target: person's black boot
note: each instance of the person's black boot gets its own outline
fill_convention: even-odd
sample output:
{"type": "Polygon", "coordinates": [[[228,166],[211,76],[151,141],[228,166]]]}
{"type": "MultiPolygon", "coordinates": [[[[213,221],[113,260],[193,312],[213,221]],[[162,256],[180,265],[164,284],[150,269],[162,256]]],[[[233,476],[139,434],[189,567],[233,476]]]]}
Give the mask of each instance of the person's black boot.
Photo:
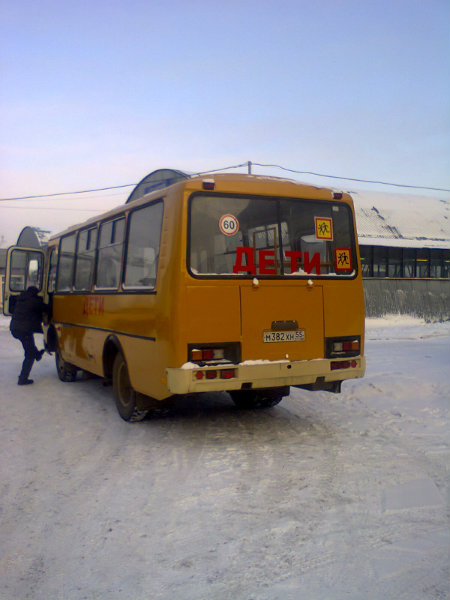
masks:
{"type": "Polygon", "coordinates": [[[45,349],[41,349],[43,350],[38,351],[37,356],[36,354],[35,360],[39,362],[40,361],[42,357],[45,352],[45,349]]]}
{"type": "Polygon", "coordinates": [[[19,378],[18,383],[18,385],[27,385],[32,384],[35,382],[31,379],[23,379],[19,378]]]}
{"type": "Polygon", "coordinates": [[[31,359],[29,355],[25,354],[25,357],[23,362],[21,371],[19,374],[19,384],[22,385],[27,385],[26,381],[33,381],[28,378],[31,372],[34,361],[34,357],[32,358],[31,359]]]}

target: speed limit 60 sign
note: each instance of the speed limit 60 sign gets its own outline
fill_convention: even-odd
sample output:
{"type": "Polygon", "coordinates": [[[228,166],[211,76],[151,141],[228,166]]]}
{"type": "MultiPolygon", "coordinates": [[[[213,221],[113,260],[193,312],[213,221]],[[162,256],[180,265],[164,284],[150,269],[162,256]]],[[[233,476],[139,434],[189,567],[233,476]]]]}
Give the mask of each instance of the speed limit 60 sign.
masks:
{"type": "Polygon", "coordinates": [[[222,233],[229,236],[234,235],[239,231],[239,223],[236,217],[230,214],[226,214],[221,217],[219,221],[219,228],[222,233]]]}

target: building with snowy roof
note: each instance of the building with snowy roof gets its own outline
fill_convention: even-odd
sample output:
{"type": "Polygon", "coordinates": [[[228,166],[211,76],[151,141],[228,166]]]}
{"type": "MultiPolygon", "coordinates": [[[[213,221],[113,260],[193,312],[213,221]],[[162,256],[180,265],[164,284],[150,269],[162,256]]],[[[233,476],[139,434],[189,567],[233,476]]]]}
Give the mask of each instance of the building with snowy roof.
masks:
{"type": "Polygon", "coordinates": [[[369,192],[351,193],[354,200],[359,244],[362,249],[363,277],[449,278],[450,265],[450,201],[438,198],[397,194],[388,194],[369,192]]]}
{"type": "Polygon", "coordinates": [[[378,316],[388,313],[400,313],[413,314],[429,319],[450,319],[450,203],[448,199],[414,195],[359,191],[351,193],[354,201],[366,301],[367,316],[378,316]]]}

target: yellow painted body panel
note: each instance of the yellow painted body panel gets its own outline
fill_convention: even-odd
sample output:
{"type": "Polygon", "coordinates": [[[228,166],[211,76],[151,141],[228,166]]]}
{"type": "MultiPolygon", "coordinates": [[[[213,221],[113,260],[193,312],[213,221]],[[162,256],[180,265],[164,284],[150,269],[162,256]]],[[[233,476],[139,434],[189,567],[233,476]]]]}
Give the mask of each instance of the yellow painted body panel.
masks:
{"type": "Polygon", "coordinates": [[[257,286],[251,285],[241,285],[242,359],[247,360],[265,359],[274,361],[288,358],[292,360],[301,360],[319,358],[324,357],[323,328],[323,312],[322,289],[321,284],[309,287],[305,281],[281,281],[259,280],[257,286]],[[304,341],[265,343],[263,339],[263,332],[271,330],[273,321],[297,321],[299,330],[306,332],[304,341]]]}
{"type": "Polygon", "coordinates": [[[192,343],[225,342],[234,342],[239,341],[241,335],[240,326],[240,308],[239,287],[235,281],[228,282],[224,281],[211,283],[207,281],[197,281],[196,285],[191,284],[186,287],[186,300],[183,304],[183,311],[184,315],[181,319],[185,326],[181,329],[186,340],[192,343]]]}
{"type": "Polygon", "coordinates": [[[361,336],[361,354],[364,354],[364,343],[365,321],[364,298],[361,274],[356,279],[343,282],[334,280],[329,282],[324,287],[324,293],[325,337],[351,336],[357,334],[361,336]]]}

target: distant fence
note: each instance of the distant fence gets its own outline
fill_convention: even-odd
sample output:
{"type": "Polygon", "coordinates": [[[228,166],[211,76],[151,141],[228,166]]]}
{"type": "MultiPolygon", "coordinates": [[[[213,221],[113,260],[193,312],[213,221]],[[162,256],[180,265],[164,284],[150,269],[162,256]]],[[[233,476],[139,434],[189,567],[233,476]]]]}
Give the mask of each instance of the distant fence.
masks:
{"type": "Polygon", "coordinates": [[[366,308],[366,317],[379,317],[389,314],[405,314],[419,317],[429,321],[441,321],[450,320],[450,279],[383,279],[370,278],[364,280],[364,292],[366,308]]]}

